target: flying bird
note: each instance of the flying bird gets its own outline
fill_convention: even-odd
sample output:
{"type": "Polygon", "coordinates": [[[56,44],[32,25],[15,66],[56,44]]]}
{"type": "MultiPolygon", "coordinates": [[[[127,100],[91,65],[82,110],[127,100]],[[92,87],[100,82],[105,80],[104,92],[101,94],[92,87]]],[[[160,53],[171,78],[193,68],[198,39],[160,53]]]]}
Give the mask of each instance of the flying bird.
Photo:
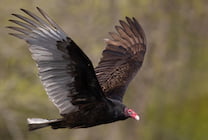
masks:
{"type": "Polygon", "coordinates": [[[34,130],[49,126],[54,129],[63,128],[85,128],[131,118],[139,120],[137,113],[122,103],[123,96],[130,82],[140,68],[143,62],[146,49],[146,41],[145,34],[142,28],[135,18],[126,17],[126,21],[119,20],[120,26],[115,25],[116,32],[109,32],[111,39],[105,39],[106,46],[102,53],[102,56],[97,67],[94,68],[92,62],[82,50],[43,10],[37,7],[37,9],[42,17],[39,16],[25,9],[20,9],[28,16],[24,16],[20,14],[11,14],[17,18],[16,20],[8,20],[18,25],[19,26],[9,26],[7,27],[17,32],[9,33],[11,35],[24,40],[29,44],[29,49],[33,58],[37,65],[40,79],[44,87],[47,94],[52,102],[58,109],[62,117],[52,120],[37,118],[27,118],[29,130],[34,130]]]}

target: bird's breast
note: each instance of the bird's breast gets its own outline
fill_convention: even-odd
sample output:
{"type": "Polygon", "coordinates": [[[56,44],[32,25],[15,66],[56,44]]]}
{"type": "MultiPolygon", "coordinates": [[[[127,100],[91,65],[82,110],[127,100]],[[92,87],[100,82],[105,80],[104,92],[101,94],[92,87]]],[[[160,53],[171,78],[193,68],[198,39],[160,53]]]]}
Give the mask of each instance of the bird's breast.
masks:
{"type": "Polygon", "coordinates": [[[118,120],[120,120],[115,117],[115,113],[111,110],[109,108],[107,105],[100,104],[94,105],[94,107],[89,107],[86,109],[80,110],[76,112],[71,113],[66,115],[65,118],[66,121],[68,126],[71,128],[83,128],[90,127],[102,124],[110,123],[118,120]]]}

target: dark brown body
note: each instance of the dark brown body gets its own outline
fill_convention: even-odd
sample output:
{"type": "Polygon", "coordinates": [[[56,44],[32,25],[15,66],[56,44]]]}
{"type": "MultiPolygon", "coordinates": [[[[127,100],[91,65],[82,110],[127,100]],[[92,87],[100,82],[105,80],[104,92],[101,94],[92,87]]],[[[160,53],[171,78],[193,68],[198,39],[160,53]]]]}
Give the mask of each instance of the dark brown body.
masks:
{"type": "Polygon", "coordinates": [[[85,128],[94,126],[102,124],[109,123],[120,120],[124,120],[128,118],[129,117],[125,115],[127,114],[120,114],[120,111],[123,111],[125,107],[124,105],[123,105],[118,108],[118,104],[122,104],[114,100],[108,100],[106,103],[106,101],[95,103],[89,104],[86,106],[83,105],[80,110],[82,111],[76,111],[72,113],[64,115],[62,115],[63,117],[59,123],[56,123],[51,125],[53,129],[62,128],[67,128],[65,127],[72,128],[85,128]]]}

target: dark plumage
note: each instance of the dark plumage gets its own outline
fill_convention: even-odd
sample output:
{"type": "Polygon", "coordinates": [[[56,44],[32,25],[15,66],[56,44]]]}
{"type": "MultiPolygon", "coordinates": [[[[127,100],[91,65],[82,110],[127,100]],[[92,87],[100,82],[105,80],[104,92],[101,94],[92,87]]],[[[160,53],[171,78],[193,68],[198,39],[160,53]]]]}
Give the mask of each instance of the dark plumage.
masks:
{"type": "Polygon", "coordinates": [[[29,130],[33,130],[48,126],[50,126],[55,129],[60,128],[84,128],[126,119],[131,117],[137,120],[139,119],[138,115],[132,110],[127,108],[122,102],[123,96],[129,83],[142,65],[146,49],[146,41],[144,31],[135,18],[129,19],[131,18],[126,17],[126,22],[121,20],[119,21],[121,26],[115,26],[117,33],[113,32],[109,33],[112,39],[104,39],[107,45],[102,54],[102,57],[97,67],[94,70],[92,63],[82,50],[78,47],[74,41],[69,37],[64,32],[53,20],[49,18],[45,12],[39,8],[37,8],[43,17],[43,19],[28,11],[23,9],[20,9],[31,18],[28,18],[18,14],[11,14],[21,20],[9,20],[18,25],[18,27],[9,26],[8,28],[18,31],[20,33],[11,33],[9,34],[24,40],[29,44],[29,49],[32,54],[32,58],[36,61],[39,72],[39,76],[46,91],[50,99],[59,110],[62,118],[53,120],[49,120],[36,118],[28,118],[29,130]]]}

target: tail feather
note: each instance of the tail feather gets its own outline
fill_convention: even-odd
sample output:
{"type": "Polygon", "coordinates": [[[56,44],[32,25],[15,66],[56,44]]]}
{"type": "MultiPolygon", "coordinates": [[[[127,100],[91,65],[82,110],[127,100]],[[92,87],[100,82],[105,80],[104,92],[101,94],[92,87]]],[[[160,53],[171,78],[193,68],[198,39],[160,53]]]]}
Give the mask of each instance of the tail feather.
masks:
{"type": "Polygon", "coordinates": [[[50,120],[38,118],[28,118],[27,120],[29,129],[30,131],[42,128],[49,126],[50,126],[55,129],[58,128],[64,128],[64,126],[60,126],[62,123],[63,125],[63,119],[58,119],[50,120]]]}

